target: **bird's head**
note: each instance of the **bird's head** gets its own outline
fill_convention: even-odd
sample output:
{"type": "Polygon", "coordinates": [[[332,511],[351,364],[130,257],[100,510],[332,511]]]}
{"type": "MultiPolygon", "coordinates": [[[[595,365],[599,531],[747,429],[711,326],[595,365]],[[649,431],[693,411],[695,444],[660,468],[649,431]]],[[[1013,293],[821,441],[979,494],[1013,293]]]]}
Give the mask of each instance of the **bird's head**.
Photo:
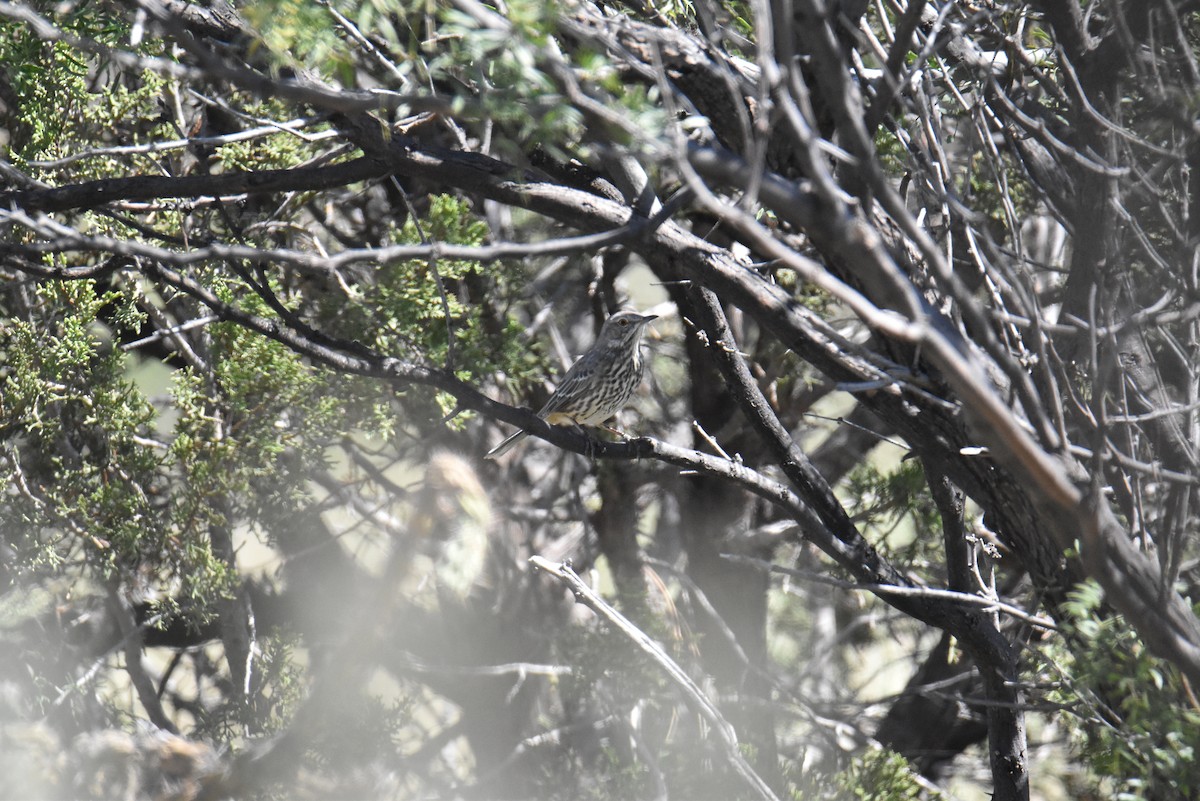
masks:
{"type": "Polygon", "coordinates": [[[621,311],[614,314],[606,320],[601,330],[598,341],[612,342],[614,343],[627,341],[635,343],[639,341],[645,326],[657,318],[657,315],[641,315],[632,311],[621,311]]]}

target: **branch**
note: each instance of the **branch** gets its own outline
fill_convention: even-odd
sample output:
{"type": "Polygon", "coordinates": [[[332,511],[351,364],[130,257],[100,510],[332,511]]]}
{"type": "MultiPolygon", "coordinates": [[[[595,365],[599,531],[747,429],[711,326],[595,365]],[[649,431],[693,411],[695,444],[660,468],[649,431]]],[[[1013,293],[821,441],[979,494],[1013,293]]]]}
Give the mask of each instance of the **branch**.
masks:
{"type": "Polygon", "coordinates": [[[852,558],[850,563],[842,565],[866,581],[877,584],[909,585],[908,581],[879,555],[860,534],[829,486],[797,445],[774,413],[741,355],[717,298],[710,290],[697,287],[695,291],[699,321],[729,391],[739,404],[744,415],[771,452],[784,473],[825,525],[847,548],[852,558]]]}
{"type": "Polygon", "coordinates": [[[965,606],[974,607],[988,613],[1000,612],[1036,627],[1049,631],[1060,631],[1059,627],[1051,620],[1031,614],[1019,607],[1002,601],[990,599],[972,593],[921,586],[870,584],[839,579],[819,572],[791,568],[768,561],[731,553],[722,553],[722,559],[754,567],[761,570],[843,589],[872,593],[881,596],[890,595],[947,600],[965,606]]]}
{"type": "Polygon", "coordinates": [[[140,626],[136,622],[132,611],[118,588],[110,588],[108,601],[110,609],[118,625],[122,635],[120,643],[124,651],[125,667],[139,699],[146,711],[151,722],[157,727],[173,734],[178,734],[178,730],[168,717],[161,703],[153,683],[147,673],[143,661],[143,643],[140,626]]]}
{"type": "Polygon", "coordinates": [[[908,594],[903,589],[917,589],[870,545],[856,528],[826,481],[816,470],[773,412],[740,354],[719,303],[711,291],[699,288],[697,306],[700,318],[729,390],[741,407],[745,416],[772,453],[780,468],[836,538],[855,558],[843,566],[865,586],[892,586],[901,590],[877,593],[882,600],[911,616],[954,634],[989,664],[1011,665],[1013,660],[1010,646],[994,626],[983,625],[978,613],[953,607],[924,593],[908,594]]]}
{"type": "Polygon", "coordinates": [[[100,158],[139,154],[160,153],[202,146],[217,147],[233,143],[252,140],[284,133],[288,133],[310,142],[331,138],[337,135],[336,131],[326,130],[316,134],[300,133],[303,128],[323,121],[324,117],[316,116],[271,123],[223,135],[197,136],[167,141],[154,141],[142,144],[91,148],[75,152],[60,158],[44,160],[32,160],[27,162],[29,167],[40,169],[60,168],[88,158],[100,158]]]}
{"type": "Polygon", "coordinates": [[[15,254],[111,253],[123,258],[102,263],[68,267],[34,261],[11,265],[16,269],[41,278],[67,280],[97,276],[121,267],[133,267],[135,259],[146,259],[179,268],[211,261],[245,261],[289,266],[308,274],[330,276],[345,267],[355,264],[385,265],[412,260],[449,259],[484,263],[502,260],[551,256],[589,251],[629,241],[643,234],[650,223],[637,219],[607,232],[528,243],[504,242],[479,246],[457,245],[434,241],[427,244],[386,246],[377,248],[349,248],[332,254],[321,254],[286,248],[274,248],[216,242],[182,252],[158,247],[138,241],[84,234],[41,215],[32,217],[21,212],[6,212],[0,208],[0,221],[9,220],[38,234],[43,240],[6,246],[7,252],[15,254]]]}
{"type": "Polygon", "coordinates": [[[1033,4],[1040,8],[1051,25],[1055,36],[1064,49],[1069,59],[1077,63],[1098,46],[1099,41],[1088,32],[1084,18],[1084,7],[1073,0],[1038,0],[1033,4]]]}
{"type": "MultiPolygon", "coordinates": [[[[1015,656],[1010,649],[1005,660],[991,659],[992,654],[974,653],[988,699],[992,702],[986,709],[990,766],[993,778],[994,798],[1004,801],[1025,801],[1029,798],[1026,729],[1022,709],[1023,699],[1015,656]]],[[[931,494],[941,516],[946,553],[947,571],[953,583],[965,586],[965,574],[967,570],[966,533],[963,526],[963,494],[944,476],[930,471],[927,475],[931,494]]],[[[975,618],[980,628],[993,629],[997,638],[1002,638],[994,617],[980,615],[975,618]]],[[[994,588],[988,592],[995,597],[994,588]]]]}
{"type": "MultiPolygon", "coordinates": [[[[1082,467],[1072,460],[1049,453],[1041,447],[985,377],[984,368],[958,330],[934,313],[911,320],[896,319],[864,299],[854,311],[865,315],[863,320],[885,334],[920,345],[922,351],[961,401],[974,434],[989,447],[997,462],[1006,467],[1033,507],[1053,520],[1050,526],[1038,531],[1025,525],[1017,529],[1034,549],[1046,549],[1045,531],[1049,533],[1058,554],[1079,548],[1088,573],[1100,581],[1118,610],[1125,614],[1156,653],[1174,663],[1194,681],[1200,680],[1200,623],[1178,592],[1161,597],[1161,572],[1155,563],[1129,543],[1128,535],[1107,505],[1084,496],[1075,483],[1084,479],[1082,467]]],[[[783,310],[738,304],[770,327],[788,328],[783,310]]],[[[754,244],[783,249],[756,224],[748,222],[744,230],[757,237],[754,244]]],[[[1037,559],[1041,571],[1051,566],[1036,550],[1024,556],[1037,559]]],[[[796,333],[782,333],[781,342],[796,342],[796,333]]],[[[926,437],[933,426],[925,425],[917,433],[926,437]]],[[[991,492],[984,485],[975,490],[986,497],[991,492]]],[[[761,293],[754,300],[761,304],[766,293],[761,293]]],[[[705,286],[717,287],[709,278],[705,286]]],[[[908,422],[903,415],[893,420],[908,422]]]]}
{"type": "Polygon", "coordinates": [[[202,196],[225,196],[239,194],[260,194],[289,191],[309,191],[333,188],[386,175],[387,169],[377,161],[369,158],[360,158],[340,164],[325,166],[177,177],[161,176],[138,176],[97,180],[56,188],[0,192],[0,208],[17,208],[29,211],[53,212],[93,208],[117,201],[142,201],[163,198],[190,198],[202,196]]]}
{"type": "Polygon", "coordinates": [[[529,560],[531,564],[551,575],[571,590],[576,599],[617,629],[662,668],[669,678],[681,691],[688,706],[702,716],[712,727],[724,748],[726,758],[736,771],[761,798],[777,801],[777,796],[746,760],[741,751],[735,730],[689,676],[665,651],[659,644],[603,600],[597,593],[587,586],[567,563],[555,564],[536,554],[529,560]]]}

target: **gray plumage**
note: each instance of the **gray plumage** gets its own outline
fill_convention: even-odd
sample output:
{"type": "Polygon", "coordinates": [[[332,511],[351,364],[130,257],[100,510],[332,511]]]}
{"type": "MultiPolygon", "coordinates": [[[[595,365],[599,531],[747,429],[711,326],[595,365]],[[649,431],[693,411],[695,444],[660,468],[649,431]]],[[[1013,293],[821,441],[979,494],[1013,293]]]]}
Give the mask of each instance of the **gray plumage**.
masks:
{"type": "MultiPolygon", "coordinates": [[[[596,341],[589,350],[574,363],[538,415],[552,424],[559,425],[571,423],[586,426],[600,425],[622,409],[639,386],[644,375],[645,365],[639,348],[646,325],[658,317],[654,315],[642,315],[629,311],[621,311],[606,320],[596,341]]],[[[512,434],[486,454],[487,458],[496,458],[505,453],[528,435],[524,430],[512,434]]]]}

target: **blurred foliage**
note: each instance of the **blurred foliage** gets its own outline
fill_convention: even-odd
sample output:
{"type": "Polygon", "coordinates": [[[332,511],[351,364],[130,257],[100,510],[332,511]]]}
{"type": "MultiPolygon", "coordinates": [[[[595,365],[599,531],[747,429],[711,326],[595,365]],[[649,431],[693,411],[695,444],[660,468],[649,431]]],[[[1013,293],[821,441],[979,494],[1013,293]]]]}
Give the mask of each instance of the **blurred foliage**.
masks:
{"type": "Polygon", "coordinates": [[[434,77],[441,76],[465,86],[486,116],[505,135],[492,142],[501,157],[520,158],[529,143],[545,143],[556,149],[578,142],[583,132],[583,119],[578,109],[563,97],[564,89],[551,74],[547,61],[554,58],[548,46],[548,38],[557,10],[557,4],[530,0],[517,0],[506,5],[506,15],[486,21],[446,3],[439,11],[438,45],[429,62],[429,70],[434,77]]]}
{"type": "Polygon", "coordinates": [[[924,470],[918,459],[903,460],[889,470],[868,461],[854,466],[848,477],[843,496],[853,517],[872,543],[899,564],[913,564],[940,563],[942,546],[941,517],[929,491],[924,470]]]}
{"type": "Polygon", "coordinates": [[[1071,681],[1052,695],[1053,700],[1083,706],[1099,719],[1066,716],[1076,748],[1098,777],[1107,777],[1114,798],[1129,801],[1140,799],[1192,799],[1200,792],[1200,780],[1193,768],[1200,748],[1200,713],[1190,688],[1174,668],[1151,655],[1122,617],[1104,609],[1102,590],[1091,579],[1072,590],[1065,608],[1072,618],[1059,662],[1071,681]],[[1090,688],[1105,688],[1101,696],[1090,688]]]}
{"type": "Polygon", "coordinates": [[[258,33],[262,47],[266,48],[275,69],[292,68],[316,69],[324,78],[353,75],[352,61],[346,52],[346,44],[334,26],[330,25],[330,13],[325,6],[344,7],[348,3],[306,2],[302,0],[257,0],[244,6],[241,11],[247,23],[258,33]]]}
{"type": "Polygon", "coordinates": [[[917,781],[906,760],[894,752],[883,748],[869,747],[854,757],[849,767],[834,777],[833,784],[837,789],[836,799],[848,801],[913,801],[925,797],[924,789],[917,781]]]}

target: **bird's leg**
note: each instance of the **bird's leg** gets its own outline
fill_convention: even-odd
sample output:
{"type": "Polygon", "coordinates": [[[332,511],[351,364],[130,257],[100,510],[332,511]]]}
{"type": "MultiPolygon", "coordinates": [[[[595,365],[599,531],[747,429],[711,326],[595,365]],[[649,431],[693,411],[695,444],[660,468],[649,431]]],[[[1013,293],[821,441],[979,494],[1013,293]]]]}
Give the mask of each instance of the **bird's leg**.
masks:
{"type": "Polygon", "coordinates": [[[576,431],[586,438],[587,442],[584,453],[585,457],[591,460],[595,461],[595,441],[584,426],[577,422],[573,422],[572,426],[576,431]]]}
{"type": "MultiPolygon", "coordinates": [[[[603,423],[601,423],[599,427],[619,437],[624,440],[628,437],[620,430],[612,425],[609,425],[607,420],[603,423]]],[[[610,418],[614,423],[618,422],[617,416],[610,418]]]]}

